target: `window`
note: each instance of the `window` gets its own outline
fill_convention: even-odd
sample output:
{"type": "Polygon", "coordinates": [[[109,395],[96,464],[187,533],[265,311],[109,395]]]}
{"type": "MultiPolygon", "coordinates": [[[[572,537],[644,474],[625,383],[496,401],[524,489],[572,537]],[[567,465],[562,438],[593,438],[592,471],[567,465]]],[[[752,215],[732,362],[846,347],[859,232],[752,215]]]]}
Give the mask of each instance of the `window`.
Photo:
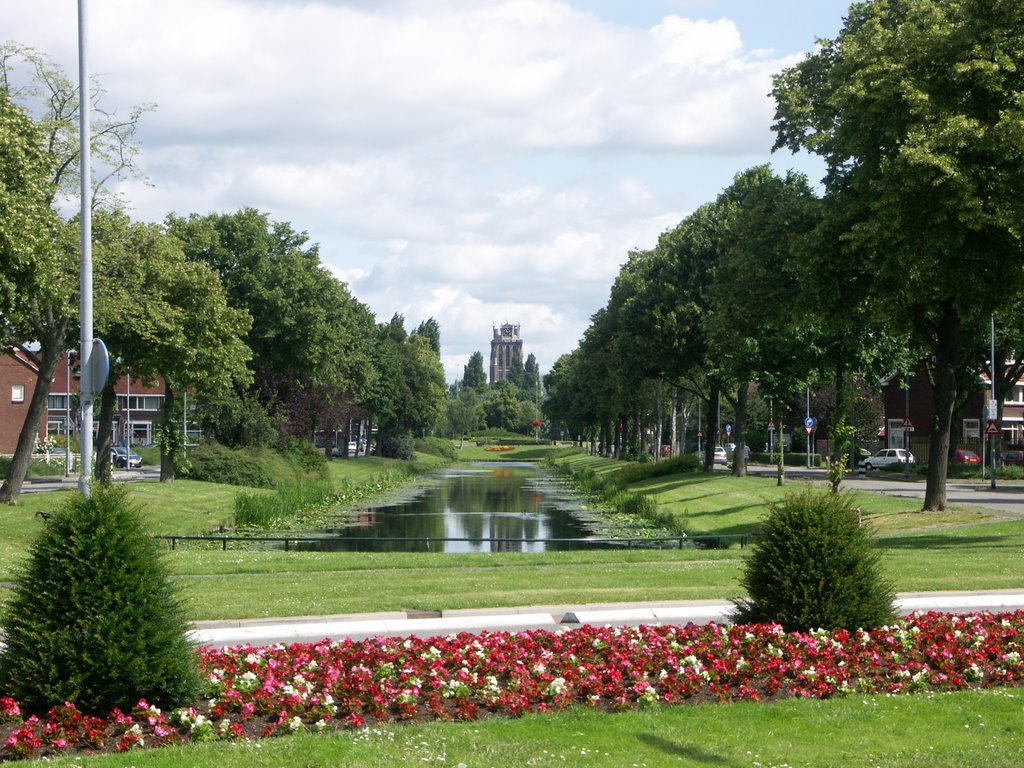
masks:
{"type": "Polygon", "coordinates": [[[130,397],[126,395],[118,395],[118,409],[122,411],[128,410],[135,411],[159,411],[162,405],[163,395],[131,395],[130,397]]]}
{"type": "Polygon", "coordinates": [[[963,419],[963,438],[966,440],[980,438],[980,419],[963,419]]]}
{"type": "Polygon", "coordinates": [[[25,385],[17,384],[12,385],[11,400],[15,403],[20,403],[24,402],[25,394],[25,385]]]}
{"type": "Polygon", "coordinates": [[[66,411],[68,407],[68,395],[64,394],[50,394],[48,397],[48,409],[52,411],[55,410],[59,410],[66,411]]]}

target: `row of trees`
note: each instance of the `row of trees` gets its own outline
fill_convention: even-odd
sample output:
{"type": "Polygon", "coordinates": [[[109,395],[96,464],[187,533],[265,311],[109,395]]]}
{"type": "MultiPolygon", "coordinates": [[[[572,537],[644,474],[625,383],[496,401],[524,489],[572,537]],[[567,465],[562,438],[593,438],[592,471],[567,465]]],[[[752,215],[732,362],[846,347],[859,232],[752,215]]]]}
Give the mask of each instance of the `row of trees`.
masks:
{"type": "MultiPolygon", "coordinates": [[[[1021,377],[1014,353],[1024,348],[1024,263],[1020,223],[1024,216],[1024,6],[1012,0],[877,0],[854,4],[837,39],[820,41],[818,51],[774,78],[776,149],[805,150],[823,157],[827,170],[821,197],[800,174],[775,175],[766,165],[741,172],[723,193],[662,235],[653,250],[631,253],[613,286],[607,306],[596,314],[576,351],[559,359],[545,382],[550,392],[545,412],[575,434],[599,435],[606,445],[635,443],[648,423],[661,430],[660,407],[679,392],[698,400],[707,416],[704,433],[714,435],[720,398],[725,397],[734,411],[734,441],[745,442],[751,387],[781,410],[803,389],[830,383],[835,393],[830,433],[844,439],[853,431],[860,383],[923,365],[935,397],[925,509],[944,509],[946,472],[953,415],[975,388],[989,360],[989,327],[993,316],[1000,331],[994,363],[998,400],[1021,377]],[[617,441],[614,425],[631,425],[617,441]]],[[[735,472],[744,473],[743,451],[736,451],[735,472]]]]}
{"type": "MultiPolygon", "coordinates": [[[[169,216],[162,225],[131,221],[119,201],[103,193],[105,181],[135,172],[135,128],[145,109],[135,109],[123,121],[93,105],[93,155],[104,170],[92,198],[95,333],[107,343],[112,362],[110,382],[100,395],[99,424],[111,424],[116,402],[113,383],[126,374],[151,383],[162,377],[167,390],[158,437],[162,449],[161,478],[170,481],[185,436],[180,431],[182,395],[188,391],[200,405],[199,422],[215,438],[232,445],[273,445],[291,436],[308,439],[319,431],[346,431],[353,421],[377,424],[382,439],[433,426],[443,415],[447,394],[440,359],[440,328],[432,318],[407,334],[401,315],[377,325],[371,312],[320,264],[318,249],[305,234],[250,208],[227,214],[169,216]]],[[[0,292],[0,344],[20,347],[39,367],[38,379],[0,501],[17,499],[45,409],[54,371],[78,337],[80,222],[60,215],[63,200],[73,197],[78,181],[77,90],[59,69],[31,50],[9,44],[0,50],[0,292]],[[15,84],[16,65],[29,70],[23,86],[15,84]]],[[[100,429],[96,472],[108,471],[110,431],[100,429]]]]}

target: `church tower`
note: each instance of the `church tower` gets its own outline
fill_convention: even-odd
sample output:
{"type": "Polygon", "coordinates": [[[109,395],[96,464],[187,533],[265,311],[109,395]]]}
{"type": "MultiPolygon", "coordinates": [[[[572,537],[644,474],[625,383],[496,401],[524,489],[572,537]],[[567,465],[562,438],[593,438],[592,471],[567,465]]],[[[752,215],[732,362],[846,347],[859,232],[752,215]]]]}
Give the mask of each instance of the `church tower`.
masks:
{"type": "Polygon", "coordinates": [[[512,362],[517,356],[523,363],[523,342],[520,336],[520,324],[503,323],[500,327],[493,327],[493,337],[491,343],[490,366],[490,384],[507,379],[512,366],[512,362]]]}

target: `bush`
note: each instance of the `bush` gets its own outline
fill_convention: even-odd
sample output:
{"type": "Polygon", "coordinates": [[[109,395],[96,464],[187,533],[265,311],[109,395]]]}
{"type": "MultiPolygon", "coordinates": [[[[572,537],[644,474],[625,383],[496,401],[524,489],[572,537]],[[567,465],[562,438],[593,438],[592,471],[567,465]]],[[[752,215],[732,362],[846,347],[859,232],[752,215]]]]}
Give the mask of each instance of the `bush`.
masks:
{"type": "Polygon", "coordinates": [[[275,470],[274,463],[265,452],[249,450],[232,449],[211,441],[204,443],[189,452],[191,466],[188,477],[196,480],[259,488],[273,488],[277,484],[275,476],[280,470],[280,465],[275,470]]]}
{"type": "Polygon", "coordinates": [[[285,445],[281,452],[287,461],[302,472],[325,479],[328,475],[328,460],[323,450],[316,448],[312,442],[294,439],[290,439],[285,445]]]}
{"type": "Polygon", "coordinates": [[[415,451],[421,453],[437,456],[455,462],[458,458],[457,450],[450,440],[436,437],[429,437],[427,438],[419,439],[415,441],[415,451]]]}
{"type": "Polygon", "coordinates": [[[753,553],[747,561],[741,583],[748,595],[748,599],[735,601],[736,610],[732,618],[738,623],[778,622],[788,631],[845,628],[874,628],[894,619],[894,595],[892,585],[882,578],[878,556],[865,529],[859,527],[849,494],[816,493],[806,489],[770,506],[768,517],[761,527],[753,553]]]}
{"type": "Polygon", "coordinates": [[[415,459],[415,440],[411,433],[406,433],[398,436],[390,435],[382,437],[379,442],[379,452],[382,457],[411,461],[415,459]]]}
{"type": "Polygon", "coordinates": [[[259,449],[232,449],[209,440],[189,452],[190,464],[189,477],[196,480],[259,488],[280,488],[307,481],[311,478],[322,479],[327,477],[327,458],[310,443],[294,442],[280,452],[265,448],[259,449]]]}
{"type": "Polygon", "coordinates": [[[185,634],[187,627],[179,599],[173,590],[159,544],[145,532],[138,509],[130,503],[124,486],[94,486],[91,499],[75,493],[52,517],[30,548],[28,561],[21,569],[4,620],[7,648],[0,660],[0,690],[18,700],[29,712],[40,714],[68,700],[87,712],[106,715],[115,707],[129,712],[141,697],[161,708],[191,703],[200,690],[195,655],[185,634]]]}

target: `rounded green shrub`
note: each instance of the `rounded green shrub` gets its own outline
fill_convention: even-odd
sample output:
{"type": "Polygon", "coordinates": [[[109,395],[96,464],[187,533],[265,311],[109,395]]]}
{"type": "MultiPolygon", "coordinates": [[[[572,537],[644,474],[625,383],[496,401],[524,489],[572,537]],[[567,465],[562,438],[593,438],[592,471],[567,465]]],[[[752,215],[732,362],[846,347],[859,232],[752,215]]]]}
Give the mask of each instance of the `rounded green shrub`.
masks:
{"type": "Polygon", "coordinates": [[[770,506],[767,518],[760,528],[756,545],[746,564],[741,584],[749,597],[734,602],[736,609],[731,617],[738,623],[778,622],[788,631],[843,628],[851,629],[881,626],[894,620],[894,594],[892,586],[881,574],[879,557],[866,530],[859,526],[850,495],[816,492],[806,489],[770,506]]]}
{"type": "Polygon", "coordinates": [[[458,453],[453,443],[449,440],[437,437],[429,437],[415,440],[415,452],[436,456],[447,460],[454,461],[458,459],[458,453]]]}
{"type": "Polygon", "coordinates": [[[96,485],[88,498],[77,492],[55,513],[30,548],[28,560],[21,568],[3,620],[7,648],[0,658],[0,689],[20,702],[30,712],[40,714],[68,700],[87,712],[105,716],[116,706],[127,712],[142,698],[164,708],[193,702],[200,687],[194,651],[186,636],[187,627],[181,605],[172,586],[159,543],[145,531],[138,509],[129,502],[125,487],[96,485]]]}

